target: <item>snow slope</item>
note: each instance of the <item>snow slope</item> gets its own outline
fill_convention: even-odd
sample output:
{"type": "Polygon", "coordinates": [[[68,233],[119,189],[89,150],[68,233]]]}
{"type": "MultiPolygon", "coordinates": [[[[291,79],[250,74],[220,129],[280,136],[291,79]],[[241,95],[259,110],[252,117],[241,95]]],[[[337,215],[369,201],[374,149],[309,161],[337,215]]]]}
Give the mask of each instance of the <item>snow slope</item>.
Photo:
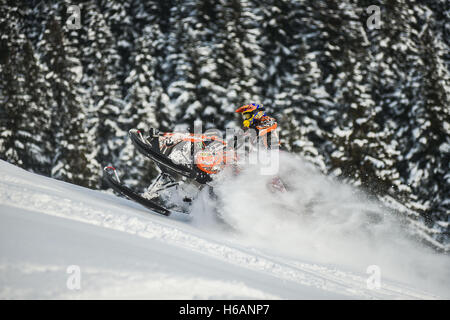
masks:
{"type": "MultiPolygon", "coordinates": [[[[0,160],[0,299],[7,299],[106,299],[114,298],[155,299],[403,299],[433,299],[450,297],[448,282],[449,259],[421,248],[413,253],[422,255],[419,275],[402,278],[388,272],[380,259],[374,259],[371,264],[381,263],[381,289],[367,289],[367,261],[359,259],[361,247],[346,247],[345,260],[322,249],[329,243],[332,250],[336,250],[336,243],[346,243],[339,234],[324,226],[318,227],[319,221],[313,223],[309,234],[297,235],[304,230],[292,224],[292,220],[270,217],[271,211],[257,208],[262,215],[256,218],[253,211],[240,207],[238,196],[229,190],[230,186],[225,183],[222,188],[225,200],[231,201],[231,205],[223,208],[224,219],[234,226],[234,232],[212,217],[208,204],[197,202],[193,215],[164,217],[154,214],[134,203],[111,194],[90,190],[30,173],[0,160]],[[71,276],[67,268],[74,265],[80,267],[81,289],[71,290],[66,284],[71,276]],[[326,231],[321,241],[316,240],[321,231],[326,231]],[[320,257],[312,253],[324,253],[327,257],[320,257]],[[427,277],[431,271],[436,278],[427,277]]],[[[362,241],[364,246],[378,245],[362,241]]]]}

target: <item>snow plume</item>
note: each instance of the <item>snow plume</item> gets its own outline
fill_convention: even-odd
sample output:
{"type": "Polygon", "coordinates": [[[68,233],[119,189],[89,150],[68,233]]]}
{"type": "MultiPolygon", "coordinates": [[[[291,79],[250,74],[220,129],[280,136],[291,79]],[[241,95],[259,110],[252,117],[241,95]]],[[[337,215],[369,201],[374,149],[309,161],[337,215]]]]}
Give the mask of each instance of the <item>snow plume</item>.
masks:
{"type": "MultiPolygon", "coordinates": [[[[258,166],[248,166],[238,176],[225,179],[214,189],[219,198],[219,211],[226,223],[233,227],[237,241],[271,255],[280,255],[288,259],[298,259],[328,264],[364,274],[369,266],[376,265],[381,269],[381,286],[383,278],[400,280],[409,285],[450,297],[450,259],[447,255],[438,254],[415,241],[409,225],[394,214],[352,187],[333,181],[319,173],[314,167],[287,153],[280,152],[280,176],[290,191],[282,194],[269,192],[267,186],[273,177],[261,175],[258,166]]],[[[206,224],[205,219],[211,212],[211,205],[204,205],[204,192],[198,201],[203,203],[203,209],[199,203],[194,204],[194,215],[206,224]]],[[[212,218],[208,218],[207,228],[211,227],[212,218]]]]}

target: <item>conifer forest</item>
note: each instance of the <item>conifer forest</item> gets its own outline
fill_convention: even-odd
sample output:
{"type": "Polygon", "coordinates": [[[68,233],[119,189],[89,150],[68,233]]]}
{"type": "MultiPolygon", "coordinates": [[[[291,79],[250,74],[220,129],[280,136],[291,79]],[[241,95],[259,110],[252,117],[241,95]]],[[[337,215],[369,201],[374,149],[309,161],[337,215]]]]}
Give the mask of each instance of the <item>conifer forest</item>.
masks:
{"type": "Polygon", "coordinates": [[[450,5],[448,0],[94,0],[78,1],[0,0],[0,158],[29,171],[89,188],[105,190],[107,186],[102,181],[102,167],[112,163],[129,168],[126,178],[142,187],[148,186],[155,177],[156,166],[137,152],[126,135],[131,128],[156,128],[162,131],[191,130],[195,121],[201,121],[205,129],[212,128],[223,130],[240,127],[241,119],[234,111],[242,105],[255,103],[263,105],[267,113],[277,120],[282,150],[294,154],[312,164],[326,176],[361,189],[395,214],[402,215],[413,224],[420,239],[438,250],[446,251],[450,240],[450,5]]]}

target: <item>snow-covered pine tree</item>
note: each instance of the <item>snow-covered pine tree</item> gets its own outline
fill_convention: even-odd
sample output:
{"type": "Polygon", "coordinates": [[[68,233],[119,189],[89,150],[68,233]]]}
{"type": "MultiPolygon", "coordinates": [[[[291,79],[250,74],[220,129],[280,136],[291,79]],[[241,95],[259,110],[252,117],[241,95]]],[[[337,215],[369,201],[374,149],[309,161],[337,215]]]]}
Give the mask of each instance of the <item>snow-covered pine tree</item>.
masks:
{"type": "MultiPolygon", "coordinates": [[[[391,178],[391,183],[397,190],[392,195],[399,199],[412,210],[419,212],[423,208],[417,201],[417,196],[412,188],[411,177],[416,175],[418,166],[417,158],[411,158],[411,151],[419,147],[418,141],[413,137],[422,124],[417,124],[416,120],[422,109],[423,100],[418,89],[422,76],[419,66],[424,66],[424,62],[419,53],[421,49],[417,38],[425,24],[417,22],[417,13],[414,9],[420,7],[414,4],[407,4],[403,1],[399,0],[398,3],[390,2],[384,4],[382,14],[384,18],[380,30],[373,30],[367,33],[371,47],[372,62],[370,67],[373,83],[373,96],[376,103],[382,108],[382,112],[378,113],[377,120],[379,124],[384,123],[385,127],[389,128],[392,143],[397,154],[394,158],[395,166],[400,175],[391,178]]],[[[416,185],[423,183],[419,178],[416,185]]]]}
{"type": "MultiPolygon", "coordinates": [[[[226,89],[226,99],[222,98],[221,102],[220,113],[224,114],[223,120],[217,123],[217,127],[220,128],[233,125],[226,120],[235,119],[234,110],[238,107],[248,103],[254,103],[263,104],[261,97],[261,89],[258,83],[264,68],[262,61],[264,53],[258,41],[261,35],[260,26],[262,22],[262,17],[258,15],[258,7],[262,4],[254,3],[253,1],[223,0],[217,2],[216,7],[216,19],[219,31],[216,35],[216,44],[214,48],[214,58],[217,64],[217,71],[220,76],[219,86],[226,89]]],[[[270,111],[272,107],[268,105],[267,107],[270,111]]]]}
{"type": "Polygon", "coordinates": [[[116,49],[116,43],[103,14],[99,10],[95,1],[90,1],[83,4],[81,9],[83,26],[80,30],[80,44],[82,49],[77,52],[84,67],[82,81],[84,88],[89,94],[89,115],[88,119],[89,135],[94,139],[96,160],[103,166],[111,164],[117,161],[126,133],[122,131],[117,121],[119,115],[123,112],[124,104],[121,98],[121,86],[116,74],[120,68],[121,60],[116,49]]]}
{"type": "Polygon", "coordinates": [[[197,20],[196,1],[185,1],[176,3],[172,10],[170,21],[172,28],[168,35],[167,48],[167,59],[163,67],[164,81],[167,85],[167,94],[170,101],[162,111],[162,117],[167,123],[171,123],[172,129],[175,124],[175,130],[189,130],[193,131],[194,121],[199,120],[203,107],[198,98],[197,85],[199,82],[199,69],[198,62],[191,54],[200,27],[197,20]]]}
{"type": "MultiPolygon", "coordinates": [[[[125,82],[130,85],[126,99],[126,105],[118,120],[124,131],[127,132],[133,128],[147,130],[151,128],[159,128],[159,124],[157,120],[157,116],[164,105],[161,100],[165,97],[157,72],[164,47],[164,38],[157,24],[144,27],[143,33],[137,40],[134,46],[135,51],[130,60],[133,62],[134,67],[125,82]]],[[[154,163],[137,152],[131,142],[128,139],[120,154],[120,164],[128,168],[127,176],[130,183],[140,186],[148,186],[155,175],[156,171],[154,163]]],[[[141,18],[145,13],[140,13],[141,18]]]]}
{"type": "Polygon", "coordinates": [[[131,119],[127,128],[131,125],[146,128],[150,126],[157,127],[163,131],[173,130],[175,118],[175,112],[167,112],[170,108],[166,89],[172,80],[174,65],[166,62],[167,54],[173,50],[168,40],[169,34],[173,29],[170,18],[173,11],[174,1],[159,1],[155,0],[147,1],[133,0],[130,8],[136,33],[136,39],[132,46],[136,48],[130,56],[130,70],[125,80],[125,85],[127,89],[127,107],[125,114],[131,119]],[[141,108],[144,103],[146,108],[141,108]]]}
{"type": "Polygon", "coordinates": [[[282,146],[289,150],[300,154],[324,170],[324,161],[318,149],[323,135],[318,123],[323,115],[323,105],[327,105],[330,98],[324,88],[318,84],[322,79],[322,72],[318,65],[320,53],[320,25],[313,19],[314,9],[308,7],[301,3],[294,3],[290,1],[270,1],[270,5],[263,8],[263,36],[261,40],[265,52],[264,59],[265,68],[262,77],[265,93],[265,105],[273,106],[279,119],[282,146]],[[316,48],[316,52],[311,52],[312,47],[316,48]]]}
{"type": "Polygon", "coordinates": [[[213,1],[207,0],[202,0],[196,2],[195,13],[195,21],[198,21],[196,27],[194,24],[195,32],[195,38],[191,38],[188,48],[189,56],[193,57],[198,75],[198,79],[196,85],[196,92],[200,103],[202,107],[196,111],[197,115],[197,119],[203,122],[204,129],[213,128],[224,128],[225,115],[224,117],[223,107],[227,105],[226,97],[227,91],[223,86],[223,75],[219,74],[218,69],[217,53],[221,52],[221,48],[215,48],[220,41],[218,41],[218,36],[222,31],[217,20],[217,6],[213,1]]]}
{"type": "Polygon", "coordinates": [[[420,49],[422,63],[418,68],[421,74],[420,86],[417,90],[421,100],[415,107],[410,119],[413,125],[409,151],[401,164],[408,168],[409,174],[408,181],[411,186],[416,205],[420,207],[419,211],[423,214],[429,227],[439,230],[437,237],[440,242],[444,240],[443,234],[450,234],[450,227],[448,223],[448,214],[450,210],[450,88],[450,72],[444,65],[445,46],[435,34],[436,30],[433,25],[433,19],[429,19],[432,13],[427,6],[417,6],[413,8],[421,29],[415,39],[420,49]]]}
{"type": "Polygon", "coordinates": [[[125,96],[127,87],[124,82],[132,68],[131,62],[129,60],[131,55],[134,50],[133,46],[135,39],[137,39],[142,31],[138,25],[134,25],[134,18],[132,15],[132,8],[136,6],[136,3],[130,0],[125,1],[121,0],[95,0],[94,2],[97,6],[103,20],[107,27],[103,32],[110,33],[113,38],[115,49],[120,56],[121,60],[117,70],[115,70],[115,76],[119,81],[122,91],[122,96],[125,96]]]}
{"type": "Polygon", "coordinates": [[[302,35],[301,31],[293,27],[299,27],[296,14],[293,13],[294,7],[291,1],[271,1],[267,0],[259,9],[257,13],[260,17],[261,38],[259,40],[263,51],[262,62],[264,67],[259,78],[262,87],[264,104],[273,106],[276,111],[280,112],[291,105],[290,100],[282,85],[282,77],[288,78],[293,72],[295,63],[297,59],[289,47],[294,44],[298,45],[301,40],[296,35],[302,35]]]}
{"type": "Polygon", "coordinates": [[[54,152],[51,175],[56,178],[83,186],[92,187],[98,185],[100,169],[93,155],[93,141],[89,139],[86,127],[86,117],[85,102],[80,84],[81,76],[81,70],[80,62],[76,57],[78,48],[73,46],[67,39],[66,33],[70,31],[59,22],[56,15],[59,11],[55,11],[47,21],[42,39],[39,43],[39,48],[42,55],[42,61],[46,66],[48,71],[45,77],[51,87],[49,94],[54,104],[48,106],[52,111],[51,122],[52,135],[50,140],[54,152]]]}
{"type": "MultiPolygon", "coordinates": [[[[444,63],[445,59],[445,44],[442,40],[442,29],[430,22],[436,21],[427,5],[397,1],[398,2],[377,3],[382,9],[383,22],[380,30],[375,29],[367,32],[372,59],[370,66],[373,97],[376,104],[381,106],[382,112],[378,113],[377,122],[389,129],[391,142],[395,147],[397,156],[393,159],[399,174],[390,181],[395,188],[391,195],[399,199],[411,210],[421,213],[428,225],[437,228],[439,232],[428,230],[430,235],[436,238],[437,233],[442,241],[442,233],[449,225],[445,223],[436,224],[432,221],[442,218],[441,212],[446,203],[440,191],[448,189],[448,180],[446,183],[441,164],[442,157],[438,146],[445,146],[445,120],[431,128],[430,118],[445,119],[445,107],[440,107],[448,104],[444,95],[446,79],[444,63]],[[434,111],[425,107],[431,99],[434,111]],[[429,77],[441,80],[432,85],[433,81],[426,80],[429,77]],[[433,98],[427,98],[430,93],[433,98]],[[435,110],[439,115],[434,114],[435,110]]],[[[442,6],[440,11],[434,8],[434,13],[438,15],[443,11],[442,6]]],[[[438,2],[430,4],[435,8],[438,2]]]]}
{"type": "Polygon", "coordinates": [[[373,80],[371,66],[371,58],[368,48],[369,44],[364,30],[365,26],[360,20],[361,9],[355,8],[350,2],[344,1],[335,6],[330,6],[326,16],[332,17],[330,30],[334,29],[339,32],[330,32],[326,47],[330,57],[334,56],[338,59],[330,59],[329,63],[333,71],[330,76],[333,83],[335,106],[331,107],[332,112],[329,113],[337,124],[328,138],[335,144],[331,148],[332,152],[330,156],[330,168],[337,175],[353,183],[373,192],[384,193],[392,186],[392,181],[399,177],[394,165],[397,152],[391,143],[392,138],[388,127],[377,121],[383,109],[376,105],[373,96],[372,88],[373,80]],[[338,26],[333,24],[339,20],[338,26]]]}
{"type": "Polygon", "coordinates": [[[29,170],[44,174],[49,174],[49,155],[46,149],[46,133],[48,132],[49,114],[45,104],[45,83],[41,73],[41,67],[30,42],[22,32],[24,24],[23,11],[15,6],[0,5],[0,25],[3,32],[1,42],[0,70],[1,74],[0,83],[0,99],[2,106],[0,110],[0,157],[5,160],[29,170]]]}

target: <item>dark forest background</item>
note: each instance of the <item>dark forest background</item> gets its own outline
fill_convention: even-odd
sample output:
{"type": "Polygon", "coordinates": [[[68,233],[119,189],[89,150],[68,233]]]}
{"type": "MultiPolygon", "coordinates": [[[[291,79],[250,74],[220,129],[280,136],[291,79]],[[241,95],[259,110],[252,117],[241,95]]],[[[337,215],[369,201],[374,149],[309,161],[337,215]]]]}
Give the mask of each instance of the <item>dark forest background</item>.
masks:
{"type": "Polygon", "coordinates": [[[170,0],[10,1],[0,0],[0,158],[34,172],[95,189],[106,187],[101,182],[102,166],[112,164],[128,169],[127,178],[142,186],[148,185],[154,176],[155,166],[135,152],[127,138],[128,129],[155,127],[163,131],[192,127],[195,120],[202,120],[204,128],[231,128],[239,125],[234,109],[246,103],[261,103],[278,120],[283,149],[296,153],[314,164],[325,174],[363,189],[412,221],[421,237],[439,249],[448,248],[450,205],[450,23],[450,1],[354,0],[195,0],[170,0]],[[369,5],[378,5],[382,11],[380,29],[367,27],[369,5]],[[81,28],[72,30],[68,24],[68,5],[80,5],[81,28]]]}

